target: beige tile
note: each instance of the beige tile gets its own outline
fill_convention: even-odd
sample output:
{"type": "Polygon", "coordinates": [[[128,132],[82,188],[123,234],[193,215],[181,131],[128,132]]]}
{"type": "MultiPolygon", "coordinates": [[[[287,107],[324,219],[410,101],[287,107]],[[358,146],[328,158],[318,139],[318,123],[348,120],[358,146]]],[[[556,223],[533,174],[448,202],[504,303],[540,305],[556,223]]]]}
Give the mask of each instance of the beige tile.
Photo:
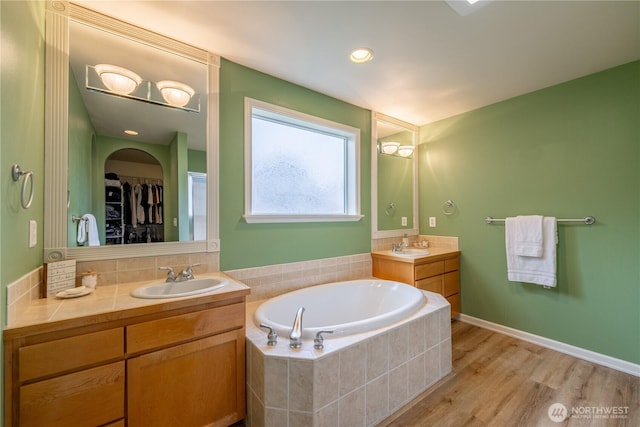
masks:
{"type": "Polygon", "coordinates": [[[317,410],[338,399],[339,395],[340,353],[335,353],[314,361],[314,395],[313,400],[314,402],[313,409],[317,410]]]}
{"type": "Polygon", "coordinates": [[[265,422],[265,409],[263,404],[260,400],[254,393],[250,393],[248,406],[250,407],[250,413],[249,418],[251,427],[266,427],[265,422]]]}
{"type": "Polygon", "coordinates": [[[443,341],[439,346],[440,366],[440,377],[444,376],[451,372],[452,368],[452,352],[451,339],[443,341]]]}
{"type": "Polygon", "coordinates": [[[132,270],[152,269],[156,270],[156,262],[155,257],[137,257],[133,258],[125,258],[117,260],[117,271],[120,272],[132,270]]]}
{"type": "Polygon", "coordinates": [[[425,351],[425,328],[426,322],[424,316],[409,323],[408,328],[408,357],[412,358],[425,351]]]}
{"type": "Polygon", "coordinates": [[[289,411],[288,427],[307,427],[312,426],[313,418],[313,414],[310,412],[293,411],[289,411]]]}
{"type": "Polygon", "coordinates": [[[424,355],[425,367],[425,385],[430,385],[437,381],[440,377],[440,350],[438,346],[435,346],[426,351],[424,355]]]}
{"type": "Polygon", "coordinates": [[[337,400],[331,404],[326,406],[318,411],[314,412],[313,425],[315,427],[335,427],[339,425],[339,404],[337,400]]]}
{"type": "Polygon", "coordinates": [[[367,340],[366,345],[366,350],[367,354],[366,358],[367,372],[367,380],[371,380],[385,373],[389,370],[389,333],[385,333],[383,334],[375,335],[367,340]]]}
{"type": "Polygon", "coordinates": [[[98,273],[97,284],[97,286],[105,286],[114,285],[118,283],[117,279],[118,277],[118,273],[116,272],[107,272],[105,273],[98,273]]]}
{"type": "Polygon", "coordinates": [[[389,377],[385,374],[377,379],[366,384],[366,425],[369,426],[373,425],[386,417],[388,413],[389,401],[389,377]]]}
{"type": "Polygon", "coordinates": [[[251,366],[251,374],[250,383],[252,388],[256,394],[257,398],[264,402],[265,398],[265,360],[264,356],[261,351],[260,351],[254,347],[251,351],[251,358],[250,362],[251,366]]]}
{"type": "Polygon", "coordinates": [[[365,426],[365,388],[364,386],[340,398],[339,403],[339,426],[365,426]]]}
{"type": "Polygon", "coordinates": [[[265,417],[264,422],[264,427],[280,427],[287,426],[289,413],[286,409],[281,409],[266,407],[264,410],[265,417]]]}
{"type": "Polygon", "coordinates": [[[409,360],[408,353],[408,325],[403,325],[394,329],[389,332],[389,362],[390,366],[399,366],[409,360]]]}
{"type": "MultiPolygon", "coordinates": [[[[389,373],[389,409],[391,413],[399,409],[408,399],[408,373],[407,364],[404,364],[399,367],[392,369],[389,373]]],[[[438,363],[438,359],[436,357],[436,363],[438,363]]]]}
{"type": "Polygon", "coordinates": [[[409,397],[413,397],[423,391],[425,387],[425,357],[424,353],[423,353],[407,362],[408,376],[408,393],[409,397]]]}
{"type": "Polygon", "coordinates": [[[433,313],[429,313],[425,318],[425,349],[428,349],[434,346],[440,342],[440,333],[439,329],[440,325],[440,316],[438,312],[433,313]]]}
{"type": "Polygon", "coordinates": [[[439,323],[440,341],[447,340],[445,339],[450,339],[451,335],[451,326],[450,307],[448,306],[444,309],[438,310],[439,316],[439,323]]]}
{"type": "Polygon", "coordinates": [[[266,407],[288,409],[288,375],[289,366],[287,359],[283,359],[268,357],[264,359],[264,401],[266,407]]]}
{"type": "Polygon", "coordinates": [[[289,409],[291,410],[308,412],[313,410],[313,361],[291,359],[289,362],[289,409]]]}
{"type": "Polygon", "coordinates": [[[118,271],[117,276],[117,283],[121,284],[126,283],[155,280],[156,268],[150,269],[134,270],[122,271],[118,271]]]}
{"type": "Polygon", "coordinates": [[[158,268],[162,266],[175,268],[176,275],[182,269],[191,264],[191,259],[189,254],[182,254],[178,255],[167,255],[154,257],[150,257],[153,261],[153,267],[158,268]]]}
{"type": "Polygon", "coordinates": [[[97,260],[93,261],[80,261],[76,263],[76,272],[79,273],[86,271],[91,270],[95,271],[99,273],[113,272],[117,271],[117,260],[97,260]]]}
{"type": "Polygon", "coordinates": [[[339,369],[339,388],[340,396],[346,395],[361,386],[365,384],[365,365],[362,361],[366,360],[367,349],[365,343],[359,343],[340,352],[339,353],[340,368],[339,369]]]}

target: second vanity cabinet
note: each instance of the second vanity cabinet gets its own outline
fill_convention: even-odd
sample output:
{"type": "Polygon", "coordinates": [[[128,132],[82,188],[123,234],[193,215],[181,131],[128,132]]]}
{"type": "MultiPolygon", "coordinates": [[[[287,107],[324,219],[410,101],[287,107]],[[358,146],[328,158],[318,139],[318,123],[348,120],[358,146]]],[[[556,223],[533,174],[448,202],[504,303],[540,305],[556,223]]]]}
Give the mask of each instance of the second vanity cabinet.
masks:
{"type": "Polygon", "coordinates": [[[224,300],[200,302],[190,306],[183,300],[168,304],[161,309],[145,307],[127,315],[117,312],[102,316],[72,319],[66,322],[26,327],[26,331],[13,330],[4,334],[5,352],[5,426],[110,426],[229,426],[245,417],[245,297],[237,292],[235,297],[224,300]]]}
{"type": "Polygon", "coordinates": [[[451,314],[452,318],[460,316],[460,275],[459,271],[460,251],[451,251],[417,258],[402,257],[380,252],[372,252],[372,266],[373,276],[378,278],[397,281],[409,284],[425,290],[441,294],[446,298],[451,305],[451,314]]]}

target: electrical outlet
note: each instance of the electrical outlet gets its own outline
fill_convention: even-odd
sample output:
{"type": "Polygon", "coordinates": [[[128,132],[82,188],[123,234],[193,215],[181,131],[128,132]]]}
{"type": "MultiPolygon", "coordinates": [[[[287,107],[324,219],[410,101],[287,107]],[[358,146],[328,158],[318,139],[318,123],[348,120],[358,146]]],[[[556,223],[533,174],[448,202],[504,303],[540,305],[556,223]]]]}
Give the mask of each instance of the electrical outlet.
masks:
{"type": "Polygon", "coordinates": [[[177,227],[178,223],[178,221],[176,217],[174,217],[173,220],[173,226],[176,227],[177,227]]]}
{"type": "Polygon", "coordinates": [[[436,227],[436,217],[429,217],[429,227],[436,227]]]}
{"type": "Polygon", "coordinates": [[[36,246],[37,244],[37,222],[34,220],[30,220],[29,223],[29,247],[32,248],[36,246]]]}
{"type": "Polygon", "coordinates": [[[407,226],[407,217],[403,217],[405,216],[401,217],[401,225],[403,226],[407,226]]]}

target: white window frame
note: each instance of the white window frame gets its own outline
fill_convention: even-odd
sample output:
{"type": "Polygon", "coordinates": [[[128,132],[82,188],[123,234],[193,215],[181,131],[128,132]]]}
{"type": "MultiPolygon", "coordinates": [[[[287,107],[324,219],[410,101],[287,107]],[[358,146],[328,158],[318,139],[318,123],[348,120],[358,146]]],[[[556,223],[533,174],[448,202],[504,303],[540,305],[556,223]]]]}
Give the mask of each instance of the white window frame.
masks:
{"type": "Polygon", "coordinates": [[[245,106],[244,128],[245,134],[245,211],[243,217],[247,223],[283,223],[306,222],[354,222],[364,218],[361,214],[360,165],[360,129],[324,119],[254,99],[245,97],[245,106]],[[252,121],[254,109],[261,110],[261,115],[275,117],[278,121],[305,128],[317,130],[346,138],[347,142],[346,201],[347,212],[343,214],[279,214],[269,215],[252,213],[252,121]]]}

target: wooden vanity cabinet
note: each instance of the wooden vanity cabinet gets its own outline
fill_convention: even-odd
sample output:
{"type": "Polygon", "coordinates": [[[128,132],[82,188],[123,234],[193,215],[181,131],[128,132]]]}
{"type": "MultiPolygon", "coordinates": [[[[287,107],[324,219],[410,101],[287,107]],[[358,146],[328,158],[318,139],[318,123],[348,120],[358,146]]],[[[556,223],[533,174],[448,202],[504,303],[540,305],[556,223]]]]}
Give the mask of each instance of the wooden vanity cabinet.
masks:
{"type": "Polygon", "coordinates": [[[451,318],[458,317],[460,312],[460,276],[459,269],[460,252],[456,251],[438,255],[432,255],[420,258],[402,258],[391,255],[372,253],[372,266],[373,276],[378,278],[397,281],[409,284],[425,290],[441,294],[446,298],[451,305],[451,318]]]}
{"type": "Polygon", "coordinates": [[[124,427],[149,426],[227,426],[245,418],[245,302],[243,297],[230,300],[164,311],[148,312],[130,318],[105,321],[95,324],[74,319],[72,328],[52,330],[30,334],[5,335],[5,426],[89,427],[102,426],[124,427]]]}

